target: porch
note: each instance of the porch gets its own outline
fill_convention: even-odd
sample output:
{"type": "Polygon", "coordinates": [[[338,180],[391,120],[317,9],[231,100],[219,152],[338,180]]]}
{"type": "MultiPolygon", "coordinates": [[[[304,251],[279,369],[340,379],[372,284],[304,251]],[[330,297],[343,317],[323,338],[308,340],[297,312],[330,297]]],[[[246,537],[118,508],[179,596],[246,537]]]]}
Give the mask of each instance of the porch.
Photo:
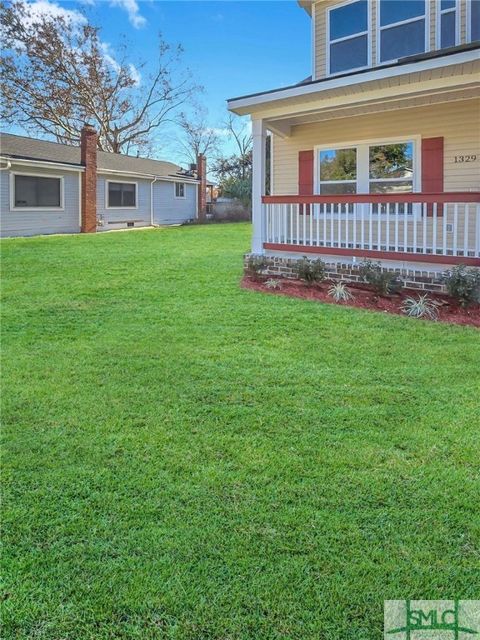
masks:
{"type": "Polygon", "coordinates": [[[480,267],[480,192],[426,194],[416,193],[405,194],[322,196],[263,196],[262,201],[262,250],[270,252],[289,252],[330,256],[347,256],[394,261],[448,265],[460,263],[480,267]]]}

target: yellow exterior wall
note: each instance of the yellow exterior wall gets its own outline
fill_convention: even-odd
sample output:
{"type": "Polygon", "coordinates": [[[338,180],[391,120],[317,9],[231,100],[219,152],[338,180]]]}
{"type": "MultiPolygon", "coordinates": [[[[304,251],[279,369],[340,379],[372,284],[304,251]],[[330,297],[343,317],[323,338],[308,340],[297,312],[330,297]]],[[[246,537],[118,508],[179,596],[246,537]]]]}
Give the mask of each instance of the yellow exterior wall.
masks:
{"type": "MultiPolygon", "coordinates": [[[[314,43],[315,47],[314,51],[315,69],[314,75],[315,79],[320,79],[328,75],[326,54],[327,42],[327,9],[336,5],[343,4],[344,0],[318,0],[314,5],[313,17],[314,23],[314,43]]],[[[376,46],[377,48],[376,36],[377,0],[370,0],[371,42],[371,65],[376,67],[376,46]]],[[[430,13],[430,50],[436,50],[436,16],[437,10],[440,0],[428,0],[430,13]]],[[[466,4],[467,0],[459,0],[460,38],[460,44],[466,43],[466,4]]]]}
{"type": "Polygon", "coordinates": [[[351,143],[367,140],[387,140],[405,136],[444,137],[444,160],[445,182],[444,187],[446,191],[480,191],[480,99],[467,100],[405,109],[331,120],[317,123],[293,126],[291,138],[283,138],[273,135],[272,172],[272,193],[278,195],[296,195],[298,191],[298,151],[312,149],[316,145],[351,143]],[[477,161],[466,163],[455,163],[455,155],[477,155],[477,161]]]}

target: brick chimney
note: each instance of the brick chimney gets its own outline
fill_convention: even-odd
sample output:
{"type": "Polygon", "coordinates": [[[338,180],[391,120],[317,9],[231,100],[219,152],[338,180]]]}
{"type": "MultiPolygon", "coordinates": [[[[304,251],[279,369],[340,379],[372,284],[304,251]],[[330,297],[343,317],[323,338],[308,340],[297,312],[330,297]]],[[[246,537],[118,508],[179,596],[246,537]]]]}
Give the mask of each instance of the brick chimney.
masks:
{"type": "Polygon", "coordinates": [[[207,202],[206,185],[207,173],[206,158],[202,153],[197,156],[197,176],[200,182],[198,186],[198,209],[197,213],[199,221],[204,221],[206,217],[207,202]]]}
{"type": "Polygon", "coordinates": [[[96,194],[97,180],[97,134],[95,128],[91,125],[86,123],[82,129],[81,134],[81,163],[85,168],[81,181],[82,186],[81,201],[81,233],[95,233],[97,228],[96,194]]]}

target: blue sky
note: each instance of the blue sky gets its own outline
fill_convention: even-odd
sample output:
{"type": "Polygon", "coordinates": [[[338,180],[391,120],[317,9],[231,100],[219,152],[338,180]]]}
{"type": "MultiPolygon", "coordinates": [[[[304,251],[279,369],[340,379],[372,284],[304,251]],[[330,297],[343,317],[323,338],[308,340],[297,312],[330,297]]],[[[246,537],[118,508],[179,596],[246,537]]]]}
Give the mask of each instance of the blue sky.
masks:
{"type": "MultiPolygon", "coordinates": [[[[166,41],[172,44],[181,43],[185,49],[184,62],[194,75],[196,82],[204,87],[204,95],[198,96],[209,112],[210,126],[219,128],[226,114],[226,99],[237,96],[295,83],[311,74],[310,17],[292,0],[268,1],[264,2],[252,0],[239,1],[163,0],[30,0],[39,10],[82,11],[95,23],[101,25],[101,39],[107,43],[113,57],[122,33],[126,36],[132,55],[132,62],[138,59],[149,60],[154,56],[160,31],[166,41]]],[[[159,155],[179,161],[175,149],[175,144],[171,141],[161,147],[159,155]]]]}

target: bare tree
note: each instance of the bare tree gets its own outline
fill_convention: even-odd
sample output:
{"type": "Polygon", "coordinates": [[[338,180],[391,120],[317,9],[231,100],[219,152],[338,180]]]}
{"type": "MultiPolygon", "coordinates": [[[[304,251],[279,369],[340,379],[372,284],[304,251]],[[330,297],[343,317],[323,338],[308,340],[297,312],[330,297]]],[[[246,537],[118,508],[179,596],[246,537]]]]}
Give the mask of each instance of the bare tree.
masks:
{"type": "Polygon", "coordinates": [[[208,111],[203,107],[196,105],[190,114],[181,113],[178,122],[181,132],[178,142],[179,146],[183,149],[183,154],[188,162],[195,163],[199,154],[210,156],[218,153],[219,143],[219,136],[217,131],[208,124],[208,111]]]}
{"type": "Polygon", "coordinates": [[[2,5],[0,20],[4,50],[1,60],[2,117],[6,123],[20,125],[28,131],[52,136],[58,141],[69,144],[78,143],[83,122],[87,121],[95,126],[99,134],[99,149],[127,153],[133,149],[142,150],[148,146],[154,131],[174,118],[175,114],[197,89],[188,74],[180,69],[181,47],[172,48],[160,38],[157,58],[154,72],[143,78],[145,63],[134,65],[127,57],[127,47],[124,42],[113,57],[100,38],[99,28],[88,23],[86,19],[75,23],[66,14],[58,15],[33,13],[29,5],[19,0],[2,5]]]}

